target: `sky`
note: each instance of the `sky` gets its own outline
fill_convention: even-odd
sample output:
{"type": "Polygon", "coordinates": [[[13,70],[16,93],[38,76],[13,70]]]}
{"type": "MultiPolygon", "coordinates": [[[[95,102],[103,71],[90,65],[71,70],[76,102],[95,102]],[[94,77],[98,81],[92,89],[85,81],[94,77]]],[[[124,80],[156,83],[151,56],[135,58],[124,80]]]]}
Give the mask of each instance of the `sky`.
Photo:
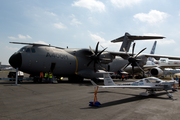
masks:
{"type": "MultiPolygon", "coordinates": [[[[175,56],[180,56],[180,43],[179,39],[180,31],[180,0],[107,0],[39,0],[0,0],[0,60],[1,64],[9,64],[8,61],[10,56],[25,45],[12,44],[8,42],[20,42],[33,43],[52,44],[50,45],[66,48],[68,45],[68,48],[89,48],[90,45],[94,50],[98,40],[101,46],[108,47],[106,51],[119,51],[121,43],[111,43],[112,40],[122,36],[127,32],[132,35],[149,35],[162,36],[166,37],[165,39],[157,40],[157,44],[155,54],[175,56]]],[[[147,41],[136,41],[135,52],[137,53],[144,48],[148,48],[142,53],[149,53],[155,40],[147,41]]],[[[104,48],[99,46],[100,50],[104,48]]]]}

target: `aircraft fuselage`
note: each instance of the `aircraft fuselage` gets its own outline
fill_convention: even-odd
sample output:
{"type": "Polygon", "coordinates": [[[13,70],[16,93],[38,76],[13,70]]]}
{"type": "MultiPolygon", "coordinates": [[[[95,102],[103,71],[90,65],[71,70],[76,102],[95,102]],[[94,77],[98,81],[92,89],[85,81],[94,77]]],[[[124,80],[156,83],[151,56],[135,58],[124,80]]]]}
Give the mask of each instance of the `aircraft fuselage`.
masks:
{"type": "MultiPolygon", "coordinates": [[[[35,74],[39,75],[40,72],[47,72],[51,71],[56,76],[67,76],[65,77],[76,75],[81,75],[81,73],[86,73],[82,75],[82,77],[89,78],[95,78],[99,76],[99,73],[98,75],[94,72],[94,68],[93,63],[88,66],[87,65],[91,58],[87,56],[89,56],[93,53],[88,49],[63,49],[47,46],[25,46],[15,53],[10,57],[9,62],[14,68],[18,68],[22,71],[31,74],[35,74]]],[[[122,68],[127,62],[127,60],[123,60],[123,59],[119,57],[118,59],[114,59],[111,63],[107,64],[102,64],[102,67],[109,71],[116,72],[122,68]]],[[[96,65],[97,70],[98,69],[102,69],[100,66],[96,65]]],[[[105,51],[102,55],[107,56],[106,55],[105,51]]]]}

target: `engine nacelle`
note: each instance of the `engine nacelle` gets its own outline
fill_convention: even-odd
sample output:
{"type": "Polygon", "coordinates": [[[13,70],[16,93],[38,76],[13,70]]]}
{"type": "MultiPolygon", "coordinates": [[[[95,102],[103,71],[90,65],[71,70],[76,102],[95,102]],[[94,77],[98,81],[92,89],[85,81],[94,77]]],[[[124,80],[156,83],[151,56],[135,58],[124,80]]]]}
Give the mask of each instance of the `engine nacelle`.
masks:
{"type": "Polygon", "coordinates": [[[152,76],[159,76],[163,75],[163,71],[159,68],[157,67],[155,67],[151,69],[150,72],[152,76]]]}
{"type": "Polygon", "coordinates": [[[115,57],[109,53],[107,52],[103,52],[100,56],[100,60],[101,58],[100,62],[103,64],[107,64],[113,61],[114,58],[115,60],[115,57]]]}

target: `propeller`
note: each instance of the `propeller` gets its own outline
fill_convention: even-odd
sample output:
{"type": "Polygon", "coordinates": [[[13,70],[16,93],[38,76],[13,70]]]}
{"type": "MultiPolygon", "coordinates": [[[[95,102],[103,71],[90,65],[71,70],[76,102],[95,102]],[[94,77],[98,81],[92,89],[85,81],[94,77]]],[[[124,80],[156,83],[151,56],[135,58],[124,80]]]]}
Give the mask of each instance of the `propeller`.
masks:
{"type": "Polygon", "coordinates": [[[92,55],[87,57],[90,57],[91,59],[87,65],[88,67],[93,61],[94,63],[93,65],[94,69],[95,73],[96,71],[96,64],[98,64],[101,68],[106,69],[102,67],[100,63],[101,59],[102,60],[104,59],[100,58],[100,56],[102,53],[103,52],[108,48],[104,48],[102,51],[98,52],[99,41],[96,46],[96,48],[94,52],[90,46],[89,47],[89,48],[92,53],[92,55]]]}
{"type": "Polygon", "coordinates": [[[128,66],[131,64],[132,68],[132,74],[134,78],[134,67],[137,66],[141,69],[141,71],[145,72],[144,71],[141,67],[140,68],[139,61],[140,61],[142,60],[137,58],[139,54],[143,52],[146,48],[142,49],[138,54],[134,55],[135,42],[133,45],[132,52],[132,56],[129,55],[125,49],[124,47],[123,49],[129,57],[128,59],[128,63],[121,69],[123,70],[128,66]]]}

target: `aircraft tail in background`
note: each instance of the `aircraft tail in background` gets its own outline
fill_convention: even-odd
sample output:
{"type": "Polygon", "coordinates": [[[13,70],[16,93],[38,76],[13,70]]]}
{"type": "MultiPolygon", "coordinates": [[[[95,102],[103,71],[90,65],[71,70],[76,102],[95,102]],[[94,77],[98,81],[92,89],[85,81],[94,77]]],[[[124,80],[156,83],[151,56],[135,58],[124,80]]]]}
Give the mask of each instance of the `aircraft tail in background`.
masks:
{"type": "MultiPolygon", "coordinates": [[[[156,47],[157,41],[155,41],[151,50],[150,54],[154,54],[155,53],[155,49],[156,47]]],[[[149,56],[148,61],[154,62],[152,57],[150,57],[149,56]]]]}
{"type": "Polygon", "coordinates": [[[128,52],[130,48],[132,42],[134,42],[134,40],[145,40],[158,39],[162,39],[166,37],[156,36],[140,36],[130,35],[130,34],[126,32],[125,35],[116,39],[111,41],[112,42],[114,43],[119,42],[123,42],[121,46],[119,51],[123,51],[124,52],[123,48],[126,48],[124,49],[128,52]]]}
{"type": "Polygon", "coordinates": [[[154,54],[155,53],[155,49],[156,47],[157,41],[155,41],[151,50],[150,54],[154,54]]]}

